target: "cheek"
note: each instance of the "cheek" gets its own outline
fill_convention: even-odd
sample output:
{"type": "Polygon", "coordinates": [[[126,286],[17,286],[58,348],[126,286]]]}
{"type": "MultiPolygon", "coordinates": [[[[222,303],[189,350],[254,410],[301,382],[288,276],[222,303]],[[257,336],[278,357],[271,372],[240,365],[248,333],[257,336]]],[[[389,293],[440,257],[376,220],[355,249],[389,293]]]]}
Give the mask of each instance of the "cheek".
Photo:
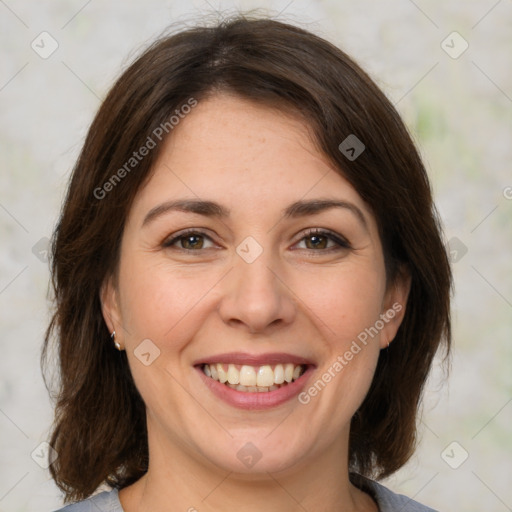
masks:
{"type": "Polygon", "coordinates": [[[309,310],[313,313],[311,317],[322,331],[332,346],[341,350],[347,343],[354,339],[367,328],[375,324],[381,312],[385,284],[383,276],[376,267],[366,268],[362,270],[354,265],[348,266],[338,272],[332,272],[328,277],[322,276],[313,276],[302,281],[300,296],[309,310]]]}
{"type": "MultiPolygon", "coordinates": [[[[192,272],[187,276],[177,268],[164,263],[152,263],[142,257],[138,260],[135,256],[124,260],[120,270],[120,282],[124,284],[119,293],[122,298],[121,311],[126,333],[125,343],[131,372],[137,387],[150,411],[160,417],[167,417],[168,411],[174,408],[181,410],[186,404],[180,384],[183,380],[180,364],[181,353],[200,326],[209,291],[218,279],[203,275],[202,279],[192,278],[192,272]]],[[[167,418],[168,423],[177,425],[180,421],[167,418]]]]}
{"type": "Polygon", "coordinates": [[[124,321],[132,343],[137,339],[146,337],[161,342],[175,334],[181,333],[191,317],[200,313],[201,309],[201,304],[218,280],[213,272],[206,274],[192,271],[186,272],[175,267],[160,263],[152,265],[135,259],[126,261],[120,281],[126,283],[121,291],[122,303],[121,308],[124,321]]]}
{"type": "Polygon", "coordinates": [[[330,427],[334,436],[340,425],[347,423],[364,399],[372,380],[380,352],[379,334],[369,330],[379,320],[385,286],[385,280],[377,265],[364,268],[348,265],[343,269],[330,275],[328,279],[317,279],[315,287],[310,285],[316,280],[307,278],[308,287],[302,289],[301,296],[306,298],[304,302],[324,343],[324,355],[319,371],[302,396],[302,403],[309,403],[320,417],[331,417],[330,427]]]}

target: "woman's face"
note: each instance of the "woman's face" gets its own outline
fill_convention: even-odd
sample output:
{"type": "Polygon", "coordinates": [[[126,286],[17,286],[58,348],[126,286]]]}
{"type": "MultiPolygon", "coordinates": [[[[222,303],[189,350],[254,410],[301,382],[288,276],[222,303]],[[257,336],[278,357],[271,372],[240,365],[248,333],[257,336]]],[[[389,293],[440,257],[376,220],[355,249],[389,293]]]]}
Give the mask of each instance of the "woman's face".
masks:
{"type": "Polygon", "coordinates": [[[393,339],[404,313],[408,287],[400,284],[387,289],[383,253],[374,216],[353,187],[335,171],[313,145],[304,124],[289,116],[232,96],[217,96],[199,103],[173,130],[146,186],[139,191],[130,211],[123,236],[117,285],[107,284],[102,293],[105,320],[125,349],[135,383],[146,404],[151,458],[186,455],[205,465],[239,473],[279,471],[331,457],[346,457],[350,421],[369,389],[380,351],[393,339]]]}

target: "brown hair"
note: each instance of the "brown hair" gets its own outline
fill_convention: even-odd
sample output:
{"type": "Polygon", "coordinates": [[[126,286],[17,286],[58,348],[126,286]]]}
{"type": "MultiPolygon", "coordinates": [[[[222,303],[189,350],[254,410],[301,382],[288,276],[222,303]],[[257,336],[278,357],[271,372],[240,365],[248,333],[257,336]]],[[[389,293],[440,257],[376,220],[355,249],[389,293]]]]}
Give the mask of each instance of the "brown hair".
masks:
{"type": "Polygon", "coordinates": [[[87,498],[102,482],[121,489],[139,479],[149,467],[145,407],[129,371],[126,354],[115,350],[102,316],[99,291],[104,280],[116,271],[125,220],[137,191],[148,178],[161,148],[160,143],[127,171],[126,163],[165,122],[170,134],[169,117],[193,97],[197,102],[218,91],[227,92],[301,116],[313,131],[316,144],[371,208],[376,218],[384,250],[387,278],[391,283],[401,268],[406,268],[412,279],[405,316],[391,347],[382,351],[370,390],[352,421],[349,448],[350,471],[374,478],[386,477],[404,465],[415,449],[416,419],[422,391],[434,356],[443,342],[448,356],[451,338],[450,315],[451,273],[426,172],[414,144],[396,110],[370,78],[352,59],[331,43],[297,26],[245,13],[209,26],[196,26],[159,39],[128,67],[112,88],[93,121],[73,171],[63,209],[52,239],[51,264],[56,310],[47,331],[42,356],[43,368],[50,357],[50,341],[55,333],[60,375],[54,426],[50,441],[59,458],[49,467],[55,482],[66,494],[66,501],[87,498]],[[339,144],[352,133],[366,145],[363,153],[353,161],[340,151],[339,144]],[[123,182],[112,179],[124,167],[123,182]]]}

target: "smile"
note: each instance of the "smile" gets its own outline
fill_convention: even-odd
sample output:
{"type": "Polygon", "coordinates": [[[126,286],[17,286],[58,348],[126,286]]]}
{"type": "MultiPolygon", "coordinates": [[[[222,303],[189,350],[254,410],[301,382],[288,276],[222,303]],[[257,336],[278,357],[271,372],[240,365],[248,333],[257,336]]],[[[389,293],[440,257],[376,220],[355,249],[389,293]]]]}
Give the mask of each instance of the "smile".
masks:
{"type": "Polygon", "coordinates": [[[223,363],[203,364],[202,371],[208,377],[238,391],[249,393],[262,393],[275,391],[295,381],[301,377],[306,370],[306,366],[292,363],[269,365],[254,366],[248,365],[239,365],[223,363]]]}

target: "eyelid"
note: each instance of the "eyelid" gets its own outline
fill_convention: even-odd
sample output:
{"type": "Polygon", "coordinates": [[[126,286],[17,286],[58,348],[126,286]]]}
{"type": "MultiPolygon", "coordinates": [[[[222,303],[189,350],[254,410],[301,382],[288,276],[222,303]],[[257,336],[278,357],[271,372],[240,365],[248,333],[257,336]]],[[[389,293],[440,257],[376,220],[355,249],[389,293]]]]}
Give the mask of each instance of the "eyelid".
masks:
{"type": "MultiPolygon", "coordinates": [[[[326,249],[321,249],[317,250],[313,249],[294,249],[304,251],[322,253],[327,253],[338,250],[345,249],[351,249],[352,247],[348,239],[330,230],[323,228],[308,228],[300,234],[300,238],[293,244],[295,245],[301,242],[306,238],[314,235],[327,237],[327,238],[335,243],[337,247],[333,247],[326,249]]],[[[188,228],[172,235],[164,240],[162,247],[167,248],[171,247],[177,242],[188,235],[199,235],[210,240],[215,243],[212,237],[205,231],[201,228],[188,228]]],[[[188,253],[199,253],[205,249],[200,249],[196,250],[192,249],[177,248],[177,250],[188,253]]]]}
{"type": "MultiPolygon", "coordinates": [[[[175,243],[189,235],[200,235],[211,240],[211,241],[215,243],[212,237],[205,231],[201,228],[188,228],[171,235],[164,240],[161,245],[165,248],[171,247],[175,243]]],[[[178,248],[178,250],[191,253],[192,252],[200,252],[200,250],[193,250],[181,248],[178,248]]]]}
{"type": "Polygon", "coordinates": [[[330,230],[323,228],[308,228],[305,232],[301,233],[301,237],[296,243],[300,243],[303,239],[313,235],[322,236],[326,237],[336,243],[339,247],[333,247],[329,249],[322,250],[318,250],[302,249],[305,250],[321,253],[324,252],[324,253],[334,249],[335,250],[343,248],[348,249],[352,248],[351,244],[347,238],[330,230]]]}

